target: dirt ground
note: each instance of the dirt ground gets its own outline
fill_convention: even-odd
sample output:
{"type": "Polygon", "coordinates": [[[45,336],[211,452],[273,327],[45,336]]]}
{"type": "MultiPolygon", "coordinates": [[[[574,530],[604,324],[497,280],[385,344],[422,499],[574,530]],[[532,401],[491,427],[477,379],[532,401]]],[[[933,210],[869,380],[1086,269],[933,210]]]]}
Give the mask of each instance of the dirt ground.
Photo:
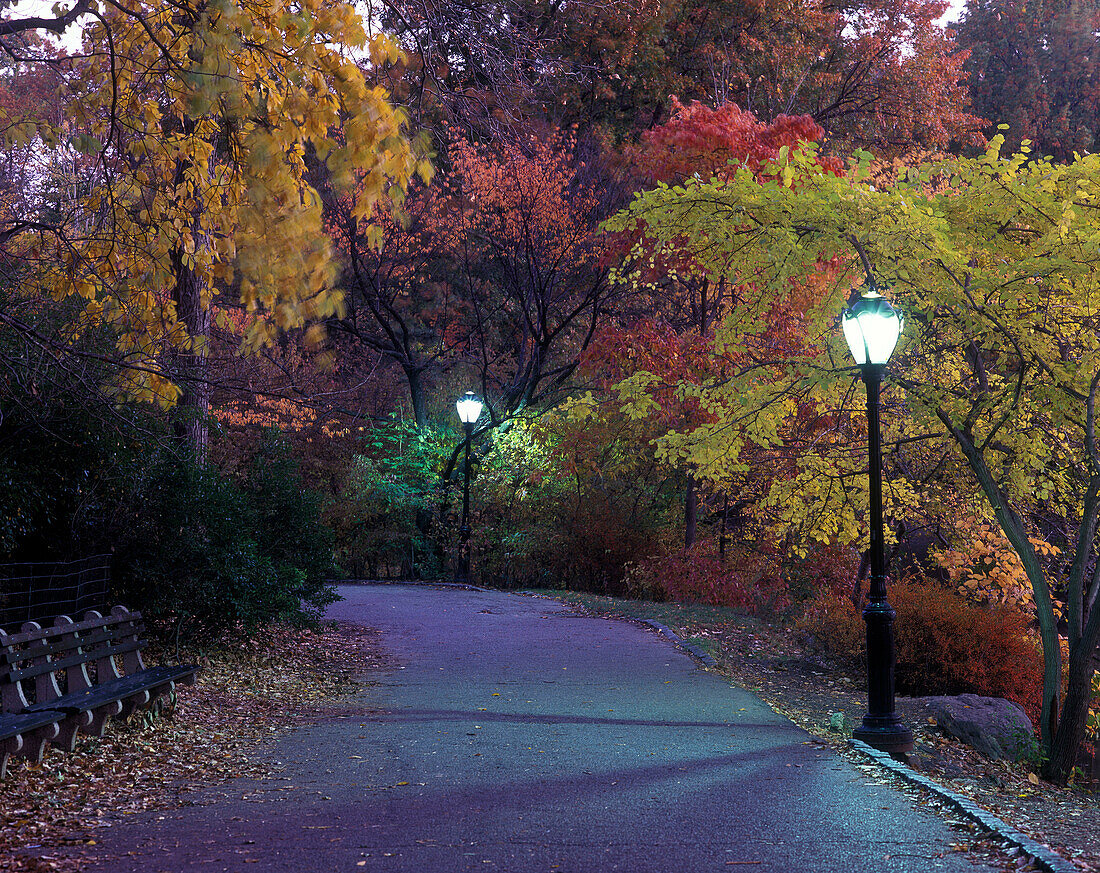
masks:
{"type": "MultiPolygon", "coordinates": [[[[361,676],[384,661],[376,634],[356,626],[335,626],[316,631],[274,626],[251,643],[214,646],[208,653],[184,653],[183,662],[200,663],[205,667],[196,685],[178,687],[177,698],[160,714],[135,715],[125,722],[110,721],[103,737],[82,737],[72,755],[49,747],[41,763],[13,760],[0,789],[0,872],[36,873],[80,870],[81,862],[73,847],[95,846],[98,829],[109,826],[111,817],[177,806],[200,786],[241,776],[260,777],[269,775],[253,753],[256,745],[293,727],[326,703],[359,687],[352,677],[361,676]],[[30,859],[19,854],[19,849],[32,849],[42,857],[30,859]]],[[[155,652],[146,662],[160,662],[155,652]]]]}

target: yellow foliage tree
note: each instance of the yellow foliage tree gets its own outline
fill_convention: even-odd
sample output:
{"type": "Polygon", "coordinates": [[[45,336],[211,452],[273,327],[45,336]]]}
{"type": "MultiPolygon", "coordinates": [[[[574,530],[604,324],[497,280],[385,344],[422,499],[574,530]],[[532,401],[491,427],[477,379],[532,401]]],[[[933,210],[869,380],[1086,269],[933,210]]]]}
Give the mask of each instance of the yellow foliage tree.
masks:
{"type": "MultiPolygon", "coordinates": [[[[647,191],[607,226],[619,232],[644,224],[661,241],[689,245],[702,267],[761,292],[729,315],[715,339],[716,350],[752,349],[770,327],[770,314],[823,259],[836,259],[835,281],[805,313],[809,334],[818,340],[799,361],[762,354],[722,384],[698,386],[720,421],[697,441],[719,437],[781,449],[782,433],[757,422],[785,422],[787,397],[840,398],[851,394],[850,359],[841,347],[835,316],[855,286],[890,287],[910,322],[892,374],[891,421],[908,420],[918,432],[895,439],[947,447],[946,461],[968,471],[969,487],[1011,546],[1030,585],[1045,658],[1039,731],[1049,778],[1066,781],[1086,726],[1094,657],[1100,641],[1100,445],[1095,407],[1100,396],[1100,208],[1100,156],[1087,155],[1065,165],[1023,154],[1001,155],[999,136],[981,157],[946,159],[910,170],[884,189],[867,183],[870,155],[857,155],[844,177],[822,171],[811,148],[781,150],[769,180],[741,167],[727,180],[688,180],[684,185],[647,191]],[[1061,651],[1055,593],[1065,602],[1066,658],[1061,651]],[[1044,541],[1056,542],[1062,553],[1055,557],[1044,541]],[[1030,509],[1042,506],[1042,523],[1030,509]]],[[[829,470],[831,443],[818,477],[844,481],[829,470]]],[[[727,466],[745,463],[736,451],[727,466]]]]}
{"type": "Polygon", "coordinates": [[[9,117],[2,128],[4,145],[38,140],[51,149],[67,146],[88,157],[89,176],[79,195],[46,221],[41,215],[22,215],[0,232],[32,269],[29,287],[60,300],[81,300],[77,329],[109,324],[117,341],[118,391],[126,398],[192,406],[195,420],[204,418],[207,392],[203,364],[213,298],[228,289],[254,317],[242,346],[247,352],[271,343],[278,332],[339,312],[342,295],[334,288],[331,245],[322,228],[320,199],[307,178],[307,155],[317,157],[338,189],[357,191],[357,211],[365,217],[383,194],[397,200],[414,173],[429,177],[429,166],[407,134],[405,114],[390,104],[386,91],[370,85],[363,71],[398,60],[399,50],[385,35],[368,36],[352,3],[315,0],[187,0],[174,4],[83,2],[59,19],[4,20],[0,40],[38,29],[58,30],[82,10],[92,16],[84,31],[84,55],[66,65],[65,87],[71,96],[63,125],[9,117]]]}

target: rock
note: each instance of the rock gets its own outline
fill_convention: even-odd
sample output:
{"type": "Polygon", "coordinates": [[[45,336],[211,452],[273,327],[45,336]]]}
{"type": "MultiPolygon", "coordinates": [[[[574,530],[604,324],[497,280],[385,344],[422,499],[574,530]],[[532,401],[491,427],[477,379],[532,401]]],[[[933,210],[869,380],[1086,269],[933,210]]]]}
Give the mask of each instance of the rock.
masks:
{"type": "Polygon", "coordinates": [[[922,700],[928,707],[941,729],[947,734],[971,746],[990,759],[1017,760],[1034,746],[1034,728],[1024,710],[1018,705],[1005,699],[985,697],[972,694],[954,696],[929,697],[922,700]]]}

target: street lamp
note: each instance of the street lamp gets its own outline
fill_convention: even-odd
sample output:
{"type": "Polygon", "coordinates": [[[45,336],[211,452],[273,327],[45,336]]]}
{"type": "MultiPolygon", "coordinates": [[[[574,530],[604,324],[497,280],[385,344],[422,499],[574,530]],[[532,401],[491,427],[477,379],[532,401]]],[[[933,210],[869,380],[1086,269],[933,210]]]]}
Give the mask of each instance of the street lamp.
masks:
{"type": "Polygon", "coordinates": [[[456,404],[458,415],[464,427],[465,434],[464,451],[464,479],[462,521],[460,531],[460,549],[455,572],[455,582],[468,583],[470,566],[469,545],[470,536],[469,511],[470,464],[469,459],[470,445],[473,429],[482,412],[483,404],[473,393],[468,391],[456,404]]]}
{"type": "Polygon", "coordinates": [[[896,614],[887,601],[884,560],[879,399],[882,374],[904,326],[904,318],[889,302],[874,290],[873,286],[857,302],[842,312],[843,333],[866,386],[869,449],[870,509],[870,581],[869,600],[863,612],[867,630],[868,692],[868,711],[859,727],[853,731],[853,737],[887,753],[903,753],[913,750],[914,740],[912,732],[902,724],[895,710],[894,668],[895,650],[893,625],[896,614]]]}

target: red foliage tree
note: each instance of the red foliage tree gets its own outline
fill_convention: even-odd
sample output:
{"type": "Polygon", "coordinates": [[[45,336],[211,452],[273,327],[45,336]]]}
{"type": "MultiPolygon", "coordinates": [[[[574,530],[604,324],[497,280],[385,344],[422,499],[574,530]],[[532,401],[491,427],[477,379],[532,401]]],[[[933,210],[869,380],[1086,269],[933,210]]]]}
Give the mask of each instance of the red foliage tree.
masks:
{"type": "MultiPolygon", "coordinates": [[[[741,109],[736,103],[724,103],[713,109],[695,100],[685,106],[674,95],[671,99],[672,116],[669,121],[642,134],[639,146],[628,151],[637,170],[645,181],[674,184],[694,175],[724,177],[741,165],[759,174],[766,163],[778,161],[782,147],[792,149],[804,143],[821,143],[826,131],[809,115],[793,116],[779,115],[770,123],[760,122],[752,112],[741,109]]],[[[842,165],[837,158],[821,158],[821,164],[839,173],[842,165]]]]}

